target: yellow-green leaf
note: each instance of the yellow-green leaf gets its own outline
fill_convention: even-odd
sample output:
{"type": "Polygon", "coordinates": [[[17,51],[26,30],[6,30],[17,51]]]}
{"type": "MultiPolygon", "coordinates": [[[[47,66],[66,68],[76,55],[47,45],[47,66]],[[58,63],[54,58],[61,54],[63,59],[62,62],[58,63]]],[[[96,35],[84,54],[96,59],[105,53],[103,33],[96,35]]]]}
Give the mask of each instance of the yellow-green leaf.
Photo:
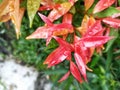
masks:
{"type": "Polygon", "coordinates": [[[36,13],[39,8],[41,0],[27,0],[27,9],[30,22],[30,26],[31,28],[34,17],[36,13]]]}

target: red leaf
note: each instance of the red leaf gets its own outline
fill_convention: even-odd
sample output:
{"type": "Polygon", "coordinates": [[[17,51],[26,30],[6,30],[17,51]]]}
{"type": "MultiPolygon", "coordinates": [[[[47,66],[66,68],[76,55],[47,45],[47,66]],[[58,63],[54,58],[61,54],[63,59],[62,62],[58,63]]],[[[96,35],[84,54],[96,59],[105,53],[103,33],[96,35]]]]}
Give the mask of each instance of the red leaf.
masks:
{"type": "Polygon", "coordinates": [[[53,6],[51,5],[44,5],[46,6],[41,6],[39,9],[39,11],[49,10],[53,9],[53,6]]]}
{"type": "Polygon", "coordinates": [[[82,79],[79,71],[77,66],[71,61],[70,62],[70,71],[71,73],[76,79],[77,80],[81,83],[82,83],[82,79]]]}
{"type": "Polygon", "coordinates": [[[54,3],[53,0],[42,0],[41,2],[42,6],[40,6],[39,11],[49,10],[60,7],[60,4],[54,3]]]}
{"type": "Polygon", "coordinates": [[[101,23],[101,22],[102,21],[98,20],[89,28],[88,29],[85,35],[83,36],[85,37],[89,36],[93,36],[98,35],[101,31],[102,30],[103,30],[101,23]]]}
{"type": "Polygon", "coordinates": [[[109,42],[107,41],[111,39],[111,37],[107,36],[92,36],[90,37],[85,37],[80,40],[84,43],[85,47],[95,47],[105,44],[107,42],[109,42]]]}
{"type": "Polygon", "coordinates": [[[61,45],[59,46],[66,47],[66,49],[72,52],[74,49],[71,45],[71,44],[68,43],[64,40],[58,37],[54,36],[54,39],[61,45]]]}
{"type": "Polygon", "coordinates": [[[61,82],[65,80],[69,77],[70,73],[70,71],[69,71],[57,82],[61,82]]]}
{"type": "Polygon", "coordinates": [[[120,27],[120,19],[116,19],[109,17],[105,18],[101,21],[103,21],[105,23],[110,25],[111,27],[116,28],[120,27]]]}
{"type": "Polygon", "coordinates": [[[37,14],[41,17],[41,18],[48,26],[52,26],[54,24],[49,20],[50,19],[40,13],[37,14]]]}
{"type": "Polygon", "coordinates": [[[48,67],[54,66],[54,65],[58,64],[66,59],[66,58],[71,60],[71,53],[73,50],[72,46],[68,43],[60,38],[54,36],[54,37],[60,45],[60,46],[49,55],[45,61],[44,64],[48,64],[48,67]]]}
{"type": "Polygon", "coordinates": [[[66,23],[63,23],[59,24],[54,24],[50,26],[47,25],[47,26],[40,27],[34,32],[25,39],[41,39],[39,38],[47,39],[47,40],[46,44],[47,42],[47,46],[50,41],[53,35],[57,36],[58,35],[65,35],[69,33],[72,33],[73,31],[73,26],[70,24],[66,23]]]}
{"type": "Polygon", "coordinates": [[[51,27],[49,26],[45,26],[37,28],[35,32],[34,32],[25,39],[41,39],[39,38],[47,39],[51,33],[51,27]]]}
{"type": "Polygon", "coordinates": [[[85,15],[83,18],[82,23],[81,21],[81,26],[76,29],[80,32],[80,33],[83,37],[86,33],[87,29],[91,27],[95,22],[95,19],[92,17],[87,16],[89,15],[85,15]]]}
{"type": "Polygon", "coordinates": [[[89,57],[89,56],[88,52],[89,54],[88,50],[83,43],[84,42],[79,41],[81,40],[79,37],[75,36],[75,37],[74,41],[75,39],[74,45],[75,53],[79,54],[81,57],[84,63],[86,64],[88,61],[87,61],[89,57]]]}
{"type": "Polygon", "coordinates": [[[48,67],[54,66],[54,65],[58,64],[63,61],[67,58],[68,54],[65,48],[66,47],[60,47],[62,46],[59,47],[55,50],[48,56],[44,62],[44,64],[48,64],[48,67]]]}
{"type": "MultiPolygon", "coordinates": [[[[75,60],[79,69],[85,80],[86,81],[87,81],[86,72],[86,66],[82,58],[78,53],[74,53],[75,60]]],[[[84,53],[84,52],[83,51],[83,53],[84,53]]]]}
{"type": "Polygon", "coordinates": [[[68,12],[73,5],[69,2],[65,2],[61,4],[59,8],[54,8],[50,13],[48,16],[49,19],[53,22],[55,20],[56,20],[68,12]]]}
{"type": "Polygon", "coordinates": [[[64,15],[63,18],[62,22],[65,23],[73,24],[72,23],[72,14],[68,13],[64,15]]]}
{"type": "Polygon", "coordinates": [[[93,13],[97,13],[102,11],[110,6],[114,3],[115,3],[116,0],[99,0],[94,9],[93,13]]]}

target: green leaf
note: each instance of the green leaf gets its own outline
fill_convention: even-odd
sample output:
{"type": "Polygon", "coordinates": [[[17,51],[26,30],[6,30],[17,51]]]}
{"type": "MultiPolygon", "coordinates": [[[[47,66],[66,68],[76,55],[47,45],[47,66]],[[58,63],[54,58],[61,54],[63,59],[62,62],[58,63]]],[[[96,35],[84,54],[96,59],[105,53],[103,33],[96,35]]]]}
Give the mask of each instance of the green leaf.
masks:
{"type": "Polygon", "coordinates": [[[41,0],[27,0],[27,9],[30,22],[30,28],[32,25],[32,23],[35,15],[40,5],[41,0]]]}
{"type": "Polygon", "coordinates": [[[111,16],[114,14],[120,13],[120,10],[119,10],[114,7],[109,7],[109,8],[104,10],[101,12],[94,14],[94,16],[98,18],[102,18],[106,17],[111,16]]]}
{"type": "Polygon", "coordinates": [[[114,43],[114,42],[117,38],[119,36],[118,31],[118,29],[114,29],[112,28],[110,32],[110,36],[113,36],[114,38],[108,42],[106,48],[105,52],[109,52],[108,51],[114,43]]]}
{"type": "Polygon", "coordinates": [[[62,74],[64,74],[68,71],[64,69],[57,69],[55,70],[48,70],[44,71],[44,74],[49,75],[62,74]]]}
{"type": "Polygon", "coordinates": [[[118,0],[118,4],[120,5],[120,0],[118,0]]]}
{"type": "Polygon", "coordinates": [[[0,0],[0,4],[2,1],[4,0],[0,0]]]}

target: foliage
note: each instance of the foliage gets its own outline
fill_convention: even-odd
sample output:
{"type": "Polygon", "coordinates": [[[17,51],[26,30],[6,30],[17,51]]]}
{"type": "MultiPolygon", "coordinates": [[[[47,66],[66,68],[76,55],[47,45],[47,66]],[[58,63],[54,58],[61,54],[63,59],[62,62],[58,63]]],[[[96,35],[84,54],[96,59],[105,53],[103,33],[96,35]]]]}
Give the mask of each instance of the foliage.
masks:
{"type": "Polygon", "coordinates": [[[14,50],[13,54],[23,60],[24,62],[34,66],[43,72],[44,75],[49,75],[51,80],[55,82],[54,85],[53,90],[59,89],[62,90],[101,90],[99,89],[106,90],[119,90],[120,84],[119,79],[120,81],[119,73],[120,75],[120,56],[119,58],[120,52],[120,42],[119,44],[120,34],[119,29],[120,25],[120,21],[119,17],[120,15],[120,11],[119,4],[120,0],[99,0],[101,1],[95,0],[60,0],[62,1],[56,0],[38,0],[34,1],[30,0],[4,0],[0,5],[3,9],[0,12],[0,21],[3,22],[10,20],[13,22],[18,40],[13,40],[12,43],[14,50]],[[50,69],[46,70],[46,66],[41,63],[47,64],[50,69]],[[62,78],[61,79],[61,74],[64,74],[62,78]],[[13,10],[11,12],[8,7],[13,10]],[[34,40],[26,40],[28,39],[36,39],[34,40]],[[56,83],[58,81],[63,83],[56,83]],[[39,12],[37,16],[37,11],[39,12]],[[22,36],[19,38],[20,34],[22,36]],[[69,75],[72,74],[73,76],[69,75]],[[29,18],[29,23],[28,21],[29,18]]]}

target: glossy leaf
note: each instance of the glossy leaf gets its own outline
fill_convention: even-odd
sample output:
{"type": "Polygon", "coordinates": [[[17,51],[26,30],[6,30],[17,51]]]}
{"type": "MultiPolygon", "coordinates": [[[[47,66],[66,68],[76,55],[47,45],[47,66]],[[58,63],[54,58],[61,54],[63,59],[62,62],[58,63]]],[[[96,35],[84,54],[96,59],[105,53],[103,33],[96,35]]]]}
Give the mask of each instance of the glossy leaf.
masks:
{"type": "Polygon", "coordinates": [[[48,68],[49,67],[53,66],[63,61],[64,61],[68,56],[70,60],[71,58],[71,52],[73,51],[71,45],[69,44],[65,41],[60,38],[56,37],[53,37],[57,40],[56,41],[61,45],[49,55],[45,61],[44,64],[48,64],[48,68]]]}
{"type": "Polygon", "coordinates": [[[86,11],[93,5],[94,1],[95,0],[84,0],[85,5],[85,9],[86,11]]]}
{"type": "Polygon", "coordinates": [[[40,39],[41,38],[46,39],[52,34],[51,31],[51,27],[49,26],[45,26],[37,28],[35,32],[34,32],[30,35],[27,37],[25,38],[28,39],[40,39]]]}
{"type": "Polygon", "coordinates": [[[68,23],[64,23],[64,22],[60,24],[51,24],[53,23],[49,20],[50,19],[45,16],[39,13],[40,16],[47,25],[40,27],[34,32],[29,36],[25,39],[36,39],[34,38],[38,39],[42,38],[47,39],[47,40],[46,44],[47,46],[50,41],[53,35],[54,36],[65,35],[69,33],[73,33],[73,26],[72,25],[68,23]]]}
{"type": "Polygon", "coordinates": [[[115,3],[116,0],[99,0],[95,7],[93,11],[93,13],[97,13],[100,12],[109,7],[114,3],[115,3]]]}
{"type": "Polygon", "coordinates": [[[82,21],[81,26],[76,29],[80,32],[80,33],[83,37],[87,32],[90,27],[95,23],[95,19],[91,16],[90,18],[88,15],[85,15],[82,21]]]}
{"type": "Polygon", "coordinates": [[[102,30],[103,30],[101,23],[101,21],[99,20],[95,22],[91,27],[87,29],[87,31],[84,36],[85,37],[89,36],[93,36],[98,35],[101,31],[102,30]]]}
{"type": "Polygon", "coordinates": [[[85,80],[86,81],[87,81],[86,72],[86,66],[82,58],[78,53],[74,53],[75,60],[78,67],[85,80]]]}
{"type": "Polygon", "coordinates": [[[48,16],[49,19],[53,22],[55,20],[56,20],[68,12],[72,6],[73,5],[69,2],[65,2],[61,4],[60,7],[56,8],[58,9],[55,8],[52,10],[48,16]]]}
{"type": "Polygon", "coordinates": [[[110,7],[101,12],[94,14],[94,17],[99,18],[111,17],[112,16],[116,14],[119,14],[120,13],[120,9],[119,11],[118,9],[114,7],[110,7]]]}
{"type": "Polygon", "coordinates": [[[70,52],[66,51],[65,47],[59,46],[61,47],[59,47],[55,50],[48,56],[44,62],[44,64],[48,64],[48,68],[50,68],[50,67],[60,63],[66,59],[68,57],[69,53],[70,52]]]}
{"type": "Polygon", "coordinates": [[[27,9],[30,22],[30,26],[31,28],[34,17],[36,13],[39,8],[41,0],[27,0],[27,9]]]}
{"type": "MultiPolygon", "coordinates": [[[[73,32],[73,28],[70,24],[66,23],[60,23],[62,24],[57,24],[50,26],[46,26],[40,27],[34,32],[25,39],[38,39],[42,38],[47,39],[51,38],[52,36],[65,35],[69,33],[72,33],[73,32]]],[[[45,43],[47,43],[47,46],[48,44],[50,40],[49,40],[45,43]]]]}
{"type": "Polygon", "coordinates": [[[102,20],[102,21],[107,24],[114,28],[116,28],[120,27],[120,19],[116,19],[109,17],[105,18],[102,20]]]}
{"type": "Polygon", "coordinates": [[[71,61],[70,62],[70,71],[71,73],[76,79],[77,80],[81,83],[83,82],[79,71],[77,66],[71,61]]]}
{"type": "Polygon", "coordinates": [[[112,38],[108,36],[93,36],[89,37],[85,37],[80,40],[84,43],[85,47],[96,47],[104,44],[110,40],[112,38]]]}
{"type": "Polygon", "coordinates": [[[70,71],[69,71],[57,82],[61,82],[65,80],[69,77],[70,73],[70,71]]]}
{"type": "Polygon", "coordinates": [[[68,43],[64,40],[58,37],[54,36],[54,40],[55,38],[56,40],[59,44],[61,46],[66,48],[66,51],[70,52],[67,58],[67,60],[71,60],[71,52],[75,51],[74,50],[74,49],[72,45],[68,43]]]}
{"type": "Polygon", "coordinates": [[[72,45],[66,42],[66,41],[61,38],[54,36],[53,37],[59,44],[60,45],[64,47],[66,47],[66,49],[70,50],[68,51],[73,51],[74,50],[72,46],[70,46],[72,45]]]}
{"type": "Polygon", "coordinates": [[[85,64],[87,63],[89,59],[89,55],[88,48],[85,47],[84,43],[80,41],[82,39],[76,36],[74,38],[74,45],[75,53],[79,54],[85,64]]]}
{"type": "Polygon", "coordinates": [[[40,13],[38,13],[38,14],[45,23],[49,26],[53,25],[53,23],[45,16],[40,13]]]}

